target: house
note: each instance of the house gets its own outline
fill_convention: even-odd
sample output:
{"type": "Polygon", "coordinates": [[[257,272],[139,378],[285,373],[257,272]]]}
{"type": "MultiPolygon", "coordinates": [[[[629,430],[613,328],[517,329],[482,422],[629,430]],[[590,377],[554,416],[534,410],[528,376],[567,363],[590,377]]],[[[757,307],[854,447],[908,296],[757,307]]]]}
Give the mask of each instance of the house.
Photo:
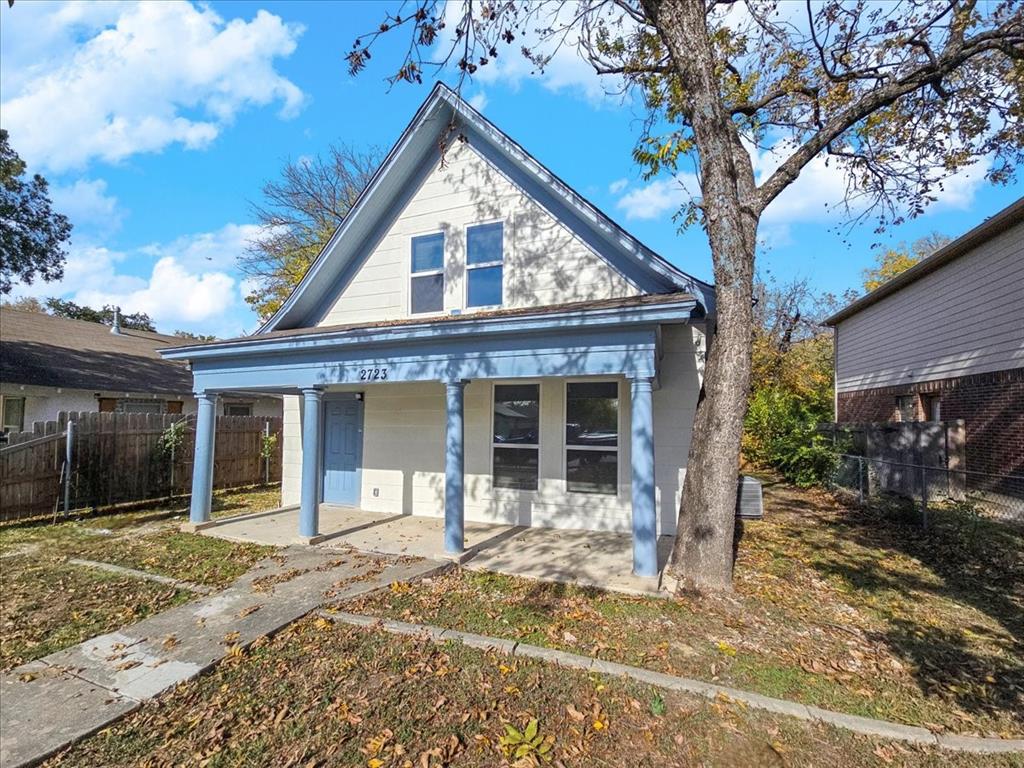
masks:
{"type": "MultiPolygon", "coordinates": [[[[42,313],[19,311],[4,307],[0,311],[0,405],[4,432],[30,430],[33,423],[55,420],[61,411],[85,412],[114,411],[129,413],[196,413],[191,374],[184,364],[163,360],[158,350],[183,343],[179,337],[56,317],[42,313]]],[[[224,400],[217,413],[229,415],[281,415],[281,400],[266,396],[238,395],[224,400]]]]}
{"type": "Polygon", "coordinates": [[[990,486],[1024,495],[1024,197],[825,321],[835,329],[835,412],[837,422],[935,421],[960,419],[964,420],[967,487],[990,486]]]}
{"type": "Polygon", "coordinates": [[[655,576],[657,535],[673,534],[701,379],[705,329],[714,308],[712,287],[678,270],[625,232],[445,86],[435,86],[348,215],[289,298],[255,335],[161,350],[166,359],[190,362],[200,403],[191,520],[199,526],[209,518],[213,410],[220,396],[241,389],[284,395],[282,503],[299,505],[299,533],[308,541],[317,540],[320,503],[346,505],[371,512],[444,517],[445,548],[455,556],[464,550],[464,520],[632,533],[635,573],[655,576]]]}

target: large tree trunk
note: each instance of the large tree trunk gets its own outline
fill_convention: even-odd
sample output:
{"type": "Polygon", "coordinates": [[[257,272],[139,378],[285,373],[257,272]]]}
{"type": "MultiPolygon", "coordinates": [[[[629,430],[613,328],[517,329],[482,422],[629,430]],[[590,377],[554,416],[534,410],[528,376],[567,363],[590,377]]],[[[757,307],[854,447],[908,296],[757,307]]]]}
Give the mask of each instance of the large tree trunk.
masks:
{"type": "Polygon", "coordinates": [[[684,90],[700,163],[703,220],[712,250],[717,308],[716,324],[709,331],[709,350],[701,395],[698,404],[684,485],[676,540],[668,570],[683,588],[701,590],[730,590],[732,584],[733,542],[740,446],[750,380],[753,320],[752,300],[757,221],[756,190],[752,166],[720,97],[720,85],[706,21],[705,0],[644,0],[644,7],[668,49],[684,90]]]}

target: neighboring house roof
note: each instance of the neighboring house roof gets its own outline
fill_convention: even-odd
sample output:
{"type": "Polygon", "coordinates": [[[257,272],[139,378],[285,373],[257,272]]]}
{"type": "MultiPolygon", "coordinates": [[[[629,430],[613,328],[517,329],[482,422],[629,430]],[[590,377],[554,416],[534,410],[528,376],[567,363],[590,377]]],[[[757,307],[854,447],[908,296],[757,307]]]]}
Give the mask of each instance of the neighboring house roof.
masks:
{"type": "Polygon", "coordinates": [[[1016,225],[1024,222],[1024,196],[989,218],[960,237],[935,251],[927,257],[825,320],[825,324],[834,326],[901,289],[913,282],[974,249],[978,246],[1016,225]]]}
{"type": "Polygon", "coordinates": [[[557,315],[570,315],[576,317],[584,317],[595,313],[667,305],[680,305],[686,308],[685,314],[676,313],[680,320],[692,318],[694,313],[701,314],[698,296],[685,292],[666,293],[548,305],[537,307],[511,308],[429,317],[413,317],[393,320],[351,324],[308,327],[266,332],[253,335],[166,348],[170,356],[177,357],[191,350],[199,350],[205,347],[224,347],[247,343],[259,344],[277,339],[295,339],[313,336],[325,336],[346,332],[393,328],[397,330],[418,326],[446,326],[471,325],[490,320],[538,318],[557,315]]]}
{"type": "Polygon", "coordinates": [[[714,287],[683,272],[638,241],[539,162],[441,82],[437,83],[361,194],[347,216],[281,308],[263,326],[257,334],[315,324],[323,317],[326,302],[354,275],[371,245],[381,238],[398,212],[398,203],[411,188],[418,176],[437,162],[440,141],[452,124],[456,130],[446,141],[454,141],[460,134],[504,175],[648,294],[687,291],[697,297],[709,315],[714,311],[714,287]]]}
{"type": "Polygon", "coordinates": [[[123,392],[182,394],[192,391],[192,375],[184,364],[163,360],[157,350],[182,344],[182,338],[144,331],[123,329],[120,335],[112,333],[110,327],[103,324],[55,317],[45,314],[3,308],[0,312],[0,380],[4,383],[123,392]]]}

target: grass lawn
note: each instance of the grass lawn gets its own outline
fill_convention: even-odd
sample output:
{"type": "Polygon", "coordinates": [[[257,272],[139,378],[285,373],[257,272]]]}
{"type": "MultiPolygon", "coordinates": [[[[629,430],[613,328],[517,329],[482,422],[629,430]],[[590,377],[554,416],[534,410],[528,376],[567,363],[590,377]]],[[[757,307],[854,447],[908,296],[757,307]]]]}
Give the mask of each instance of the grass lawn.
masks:
{"type": "Polygon", "coordinates": [[[441,646],[419,638],[394,637],[378,630],[336,626],[322,619],[305,619],[239,657],[228,659],[210,674],[182,686],[45,764],[49,766],[287,766],[366,766],[370,768],[529,766],[820,766],[1011,766],[1013,757],[971,756],[878,741],[799,721],[757,713],[724,701],[706,702],[630,682],[477,651],[452,642],[441,646]],[[510,727],[531,739],[524,747],[516,736],[510,748],[502,743],[510,727]],[[507,752],[522,747],[518,759],[507,752]]]}
{"type": "Polygon", "coordinates": [[[734,595],[720,597],[636,598],[575,587],[462,570],[419,584],[374,595],[344,607],[361,612],[511,638],[724,684],[846,712],[968,734],[1020,737],[1024,730],[1024,528],[936,515],[928,532],[841,507],[828,495],[776,485],[766,488],[766,519],[745,524],[739,548],[734,595]]]}
{"type": "MultiPolygon", "coordinates": [[[[257,561],[271,552],[271,548],[238,544],[177,531],[181,510],[155,507],[57,522],[11,523],[0,527],[0,668],[7,669],[133,622],[191,598],[191,592],[136,578],[108,573],[68,562],[72,557],[105,562],[218,587],[227,586],[257,561]]],[[[248,492],[218,492],[216,499],[219,507],[256,511],[264,507],[268,491],[248,492]]]]}

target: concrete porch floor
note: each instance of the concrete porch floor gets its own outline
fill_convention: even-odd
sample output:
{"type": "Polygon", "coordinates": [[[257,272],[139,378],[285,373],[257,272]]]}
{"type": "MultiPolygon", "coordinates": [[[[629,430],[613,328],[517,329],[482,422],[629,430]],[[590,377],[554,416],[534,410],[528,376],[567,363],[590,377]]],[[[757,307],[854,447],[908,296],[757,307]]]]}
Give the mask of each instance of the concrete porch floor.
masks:
{"type": "MultiPolygon", "coordinates": [[[[666,594],[660,587],[661,578],[643,578],[632,575],[632,538],[630,534],[543,528],[529,528],[467,521],[465,525],[466,552],[460,561],[464,567],[544,580],[593,586],[626,593],[651,595],[666,594]]],[[[366,552],[440,559],[446,557],[443,545],[443,519],[408,515],[390,515],[325,504],[320,506],[320,547],[350,547],[366,552]]],[[[298,509],[290,508],[239,517],[216,520],[201,530],[202,534],[234,541],[279,546],[295,544],[298,538],[298,509]]],[[[672,546],[673,537],[663,536],[658,539],[659,574],[664,567],[672,546]]]]}

